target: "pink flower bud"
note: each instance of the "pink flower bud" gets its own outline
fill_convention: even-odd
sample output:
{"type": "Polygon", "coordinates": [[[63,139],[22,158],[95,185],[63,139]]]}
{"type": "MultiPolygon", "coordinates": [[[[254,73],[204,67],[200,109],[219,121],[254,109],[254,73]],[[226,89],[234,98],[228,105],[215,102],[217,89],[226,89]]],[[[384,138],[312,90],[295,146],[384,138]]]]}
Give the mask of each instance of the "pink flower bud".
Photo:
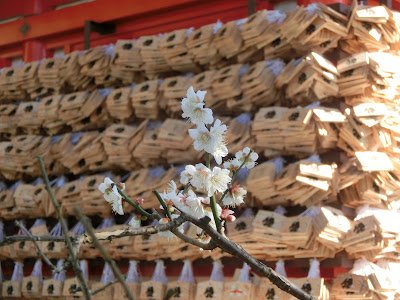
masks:
{"type": "Polygon", "coordinates": [[[145,199],[139,198],[137,199],[136,199],[135,203],[139,205],[143,204],[144,200],[145,199]]]}
{"type": "Polygon", "coordinates": [[[233,215],[228,215],[226,218],[227,221],[230,222],[234,222],[236,219],[237,218],[233,215]]]}

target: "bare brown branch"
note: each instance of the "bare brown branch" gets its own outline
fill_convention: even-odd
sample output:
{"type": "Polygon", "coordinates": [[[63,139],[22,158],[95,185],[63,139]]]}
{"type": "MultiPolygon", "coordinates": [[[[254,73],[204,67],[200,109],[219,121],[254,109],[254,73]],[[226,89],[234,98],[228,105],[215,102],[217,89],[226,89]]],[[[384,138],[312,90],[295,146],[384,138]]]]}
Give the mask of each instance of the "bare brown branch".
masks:
{"type": "Polygon", "coordinates": [[[56,266],[52,263],[51,262],[48,258],[43,252],[37,242],[33,237],[31,233],[25,228],[23,224],[22,224],[17,220],[15,220],[15,224],[22,230],[25,235],[31,238],[31,240],[34,244],[37,249],[38,253],[46,263],[46,264],[50,266],[53,273],[57,273],[58,272],[62,270],[58,270],[56,266]]]}
{"type": "Polygon", "coordinates": [[[74,251],[74,247],[71,239],[68,232],[68,228],[65,220],[62,215],[61,211],[61,207],[56,199],[53,191],[51,187],[45,167],[43,159],[41,155],[38,155],[39,162],[41,171],[45,182],[45,186],[53,205],[54,206],[63,231],[69,253],[69,258],[71,262],[74,271],[77,277],[78,282],[82,289],[83,294],[84,294],[86,299],[90,300],[91,298],[90,291],[88,287],[87,283],[84,277],[77,257],[74,251]]]}
{"type": "Polygon", "coordinates": [[[115,262],[107,252],[103,246],[97,238],[95,234],[92,226],[90,222],[87,217],[83,215],[79,208],[80,207],[75,206],[74,209],[76,213],[79,217],[86,230],[87,233],[91,239],[92,242],[100,252],[105,261],[109,264],[112,269],[114,274],[123,287],[127,297],[131,300],[134,300],[134,298],[126,283],[124,278],[120,272],[115,262]]]}

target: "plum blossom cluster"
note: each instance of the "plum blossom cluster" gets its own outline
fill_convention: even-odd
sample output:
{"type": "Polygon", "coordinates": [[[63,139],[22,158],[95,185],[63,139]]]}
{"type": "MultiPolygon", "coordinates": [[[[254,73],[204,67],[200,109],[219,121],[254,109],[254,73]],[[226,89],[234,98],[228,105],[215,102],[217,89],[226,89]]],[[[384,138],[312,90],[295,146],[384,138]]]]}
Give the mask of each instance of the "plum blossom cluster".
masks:
{"type": "MultiPolygon", "coordinates": [[[[235,207],[243,203],[247,192],[238,184],[234,184],[234,179],[241,168],[252,169],[255,165],[259,156],[247,147],[236,153],[234,158],[222,162],[223,158],[229,154],[226,145],[226,135],[227,127],[218,119],[214,120],[213,113],[211,109],[205,107],[205,91],[194,91],[193,87],[189,87],[186,97],[182,101],[182,117],[196,125],[196,129],[189,129],[189,134],[193,141],[194,150],[206,152],[206,164],[187,165],[180,175],[180,183],[186,187],[180,191],[175,182],[171,181],[167,190],[160,194],[155,193],[167,217],[159,217],[158,224],[164,224],[178,217],[180,211],[198,218],[209,217],[211,226],[221,232],[221,225],[225,221],[235,221],[234,212],[228,207],[235,207]],[[210,155],[214,158],[216,165],[211,167],[210,155]]],[[[120,183],[116,184],[106,177],[104,183],[100,184],[99,189],[104,195],[105,200],[110,203],[114,212],[123,214],[122,202],[123,198],[140,212],[143,199],[137,199],[134,204],[123,192],[125,185],[120,183]]],[[[141,216],[134,216],[129,224],[135,227],[140,226],[141,216]]],[[[175,236],[171,232],[162,232],[158,234],[169,238],[175,236]]],[[[205,240],[208,240],[204,233],[199,230],[199,235],[205,240]]],[[[183,233],[182,225],[177,229],[183,233]]],[[[142,214],[147,212],[142,210],[142,214]]]]}

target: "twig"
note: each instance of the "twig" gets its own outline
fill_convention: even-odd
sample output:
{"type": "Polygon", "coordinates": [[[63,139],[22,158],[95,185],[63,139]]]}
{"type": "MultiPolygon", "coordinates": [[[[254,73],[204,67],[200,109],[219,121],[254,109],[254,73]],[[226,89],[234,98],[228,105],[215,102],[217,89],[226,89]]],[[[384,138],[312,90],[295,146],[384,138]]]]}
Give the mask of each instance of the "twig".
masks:
{"type": "Polygon", "coordinates": [[[40,248],[37,242],[33,237],[31,233],[25,228],[23,224],[22,224],[17,220],[15,220],[15,224],[21,229],[26,236],[30,237],[32,242],[33,242],[37,249],[38,253],[46,263],[48,265],[49,265],[53,273],[57,273],[61,271],[55,266],[43,252],[40,248]]]}
{"type": "MultiPolygon", "coordinates": [[[[178,217],[172,221],[165,224],[161,224],[136,228],[129,226],[128,225],[125,229],[117,230],[110,232],[105,232],[95,233],[97,239],[102,240],[111,240],[128,236],[149,235],[155,234],[162,231],[168,231],[174,228],[178,227],[186,221],[183,217],[178,217]]],[[[61,236],[23,236],[19,235],[17,236],[11,236],[6,238],[0,242],[0,246],[12,244],[17,242],[26,241],[33,241],[31,240],[42,241],[65,242],[65,237],[61,236]]],[[[73,244],[78,243],[80,239],[82,242],[88,242],[86,233],[81,235],[69,237],[71,238],[73,244]]]]}
{"type": "Polygon", "coordinates": [[[162,206],[165,212],[168,217],[169,220],[172,221],[172,216],[166,204],[158,192],[159,191],[154,190],[152,191],[162,206]]]}
{"type": "Polygon", "coordinates": [[[205,222],[205,218],[200,219],[200,220],[182,212],[181,213],[184,218],[201,228],[208,234],[218,247],[227,252],[247,263],[253,270],[265,276],[274,284],[282,290],[301,300],[314,300],[316,299],[292,283],[287,279],[280,275],[270,268],[266,266],[258,260],[246,252],[246,251],[224,237],[205,222]]]}
{"type": "MultiPolygon", "coordinates": [[[[93,291],[91,291],[91,295],[93,296],[109,287],[109,286],[113,285],[118,282],[118,279],[115,279],[115,280],[106,284],[105,284],[101,287],[93,291]]],[[[126,276],[125,275],[121,275],[125,278],[123,279],[126,279],[126,276]]]]}
{"type": "MultiPolygon", "coordinates": [[[[106,284],[105,284],[101,287],[93,291],[91,291],[91,295],[93,296],[100,292],[104,290],[108,287],[118,282],[118,279],[115,279],[115,280],[106,284]]],[[[74,292],[78,292],[81,291],[81,288],[79,287],[75,289],[74,292]]],[[[126,279],[126,275],[123,275],[124,279],[126,279]]]]}
{"type": "Polygon", "coordinates": [[[62,236],[29,236],[19,235],[15,235],[13,236],[7,236],[3,238],[4,239],[0,241],[0,247],[3,246],[13,244],[18,242],[27,241],[35,241],[40,242],[44,241],[61,242],[65,242],[65,238],[62,236]]]}
{"type": "Polygon", "coordinates": [[[134,300],[134,298],[127,285],[124,278],[120,272],[115,262],[107,252],[104,248],[103,246],[98,239],[97,239],[92,226],[90,222],[88,221],[87,217],[83,215],[79,208],[80,207],[75,206],[74,209],[80,220],[84,226],[86,230],[86,231],[91,238],[93,243],[100,252],[104,259],[109,265],[112,269],[114,274],[123,287],[125,291],[126,295],[130,300],[134,300]]]}
{"type": "Polygon", "coordinates": [[[65,220],[62,215],[60,205],[56,199],[50,184],[42,156],[38,155],[39,162],[41,171],[45,182],[45,186],[53,205],[54,206],[60,223],[63,231],[69,253],[70,258],[73,269],[77,277],[78,282],[81,287],[86,299],[90,300],[91,298],[90,291],[88,287],[87,283],[84,277],[77,257],[75,254],[73,244],[70,237],[68,232],[68,228],[65,220]]]}
{"type": "MultiPolygon", "coordinates": [[[[211,241],[208,243],[203,243],[198,240],[191,238],[188,236],[180,232],[177,228],[179,226],[177,226],[169,230],[174,234],[174,235],[186,242],[196,246],[203,249],[204,250],[212,250],[216,248],[215,242],[211,241]]],[[[152,210],[153,212],[153,217],[159,220],[163,217],[153,208],[152,210]]],[[[177,218],[173,220],[177,220],[182,218],[184,221],[187,221],[182,215],[177,218]]],[[[168,224],[172,222],[167,223],[168,224]]]]}

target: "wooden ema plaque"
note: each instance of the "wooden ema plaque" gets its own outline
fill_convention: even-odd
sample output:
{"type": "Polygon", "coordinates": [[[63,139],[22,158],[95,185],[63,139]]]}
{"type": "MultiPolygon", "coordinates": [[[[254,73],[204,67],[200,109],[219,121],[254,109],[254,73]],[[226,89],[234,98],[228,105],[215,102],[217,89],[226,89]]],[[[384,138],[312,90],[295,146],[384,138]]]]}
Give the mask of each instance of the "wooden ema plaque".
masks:
{"type": "MultiPolygon", "coordinates": [[[[120,283],[118,283],[114,285],[114,289],[113,300],[121,300],[128,299],[125,294],[125,290],[124,289],[120,283]]],[[[127,285],[135,300],[136,299],[140,299],[140,290],[141,286],[139,283],[127,282],[126,283],[127,285]]]]}
{"type": "Polygon", "coordinates": [[[73,277],[75,278],[69,278],[64,281],[63,291],[62,292],[62,296],[67,297],[69,300],[70,298],[77,299],[85,299],[84,295],[83,295],[82,291],[76,291],[77,288],[78,290],[79,284],[77,278],[73,277]]]}
{"type": "Polygon", "coordinates": [[[140,294],[140,300],[162,300],[164,296],[166,289],[166,285],[160,282],[148,281],[141,283],[140,294]]]}
{"type": "Polygon", "coordinates": [[[233,299],[248,300],[252,300],[253,285],[250,283],[239,282],[235,281],[236,282],[225,282],[224,286],[224,290],[223,297],[226,298],[233,299]]]}
{"type": "Polygon", "coordinates": [[[266,278],[261,278],[257,290],[256,288],[256,293],[254,299],[271,300],[284,300],[287,298],[287,294],[283,291],[273,284],[272,284],[270,280],[266,278]]]}
{"type": "Polygon", "coordinates": [[[200,282],[197,284],[196,295],[196,300],[206,300],[210,299],[217,300],[223,300],[224,298],[224,282],[206,281],[202,281],[204,282],[200,282]]]}
{"type": "Polygon", "coordinates": [[[11,281],[4,281],[2,285],[2,295],[5,299],[10,298],[20,298],[21,296],[21,288],[22,284],[21,282],[11,281]]]}
{"type": "Polygon", "coordinates": [[[41,298],[42,294],[42,282],[41,282],[39,277],[28,276],[23,278],[22,287],[22,295],[27,298],[41,298]]]}
{"type": "MultiPolygon", "coordinates": [[[[290,280],[304,291],[317,299],[328,299],[330,298],[326,298],[324,286],[324,280],[323,278],[319,279],[315,278],[291,278],[290,280]]],[[[287,297],[288,300],[294,300],[298,298],[296,298],[288,294],[287,297]]]]}
{"type": "Polygon", "coordinates": [[[46,279],[48,280],[44,280],[43,283],[42,296],[47,297],[54,297],[52,296],[58,297],[62,295],[63,290],[63,286],[64,282],[58,280],[50,279],[46,279]]]}
{"type": "Polygon", "coordinates": [[[196,284],[188,282],[172,281],[174,282],[169,282],[167,286],[166,293],[170,290],[174,291],[173,292],[171,300],[172,299],[193,300],[195,299],[196,284]]]}

